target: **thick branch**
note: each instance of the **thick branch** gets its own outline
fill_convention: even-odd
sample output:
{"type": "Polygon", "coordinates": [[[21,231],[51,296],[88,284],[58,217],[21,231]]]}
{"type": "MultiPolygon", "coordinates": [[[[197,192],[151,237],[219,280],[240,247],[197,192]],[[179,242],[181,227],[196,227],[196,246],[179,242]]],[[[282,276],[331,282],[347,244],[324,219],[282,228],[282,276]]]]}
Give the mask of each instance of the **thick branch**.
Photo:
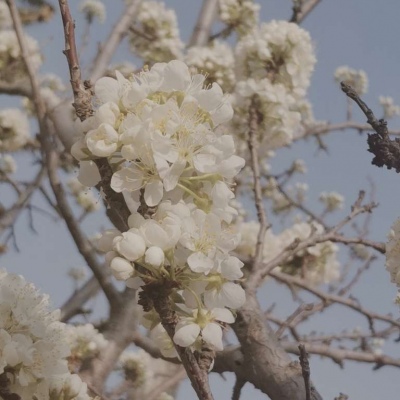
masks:
{"type": "MultiPolygon", "coordinates": [[[[299,364],[292,363],[290,358],[276,338],[270,327],[266,323],[255,296],[247,295],[247,299],[245,305],[239,310],[236,322],[232,325],[241,345],[241,354],[234,354],[235,373],[237,377],[250,382],[267,395],[273,400],[305,400],[305,387],[304,382],[299,364]]],[[[315,390],[312,399],[321,399],[321,396],[315,390]]]]}

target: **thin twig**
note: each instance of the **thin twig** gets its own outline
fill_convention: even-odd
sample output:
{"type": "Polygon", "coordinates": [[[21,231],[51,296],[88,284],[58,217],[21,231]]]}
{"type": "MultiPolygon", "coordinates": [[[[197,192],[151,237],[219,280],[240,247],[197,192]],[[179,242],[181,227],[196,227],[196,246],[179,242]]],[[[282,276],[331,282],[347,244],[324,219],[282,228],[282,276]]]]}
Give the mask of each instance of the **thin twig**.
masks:
{"type": "Polygon", "coordinates": [[[304,344],[299,344],[298,346],[299,352],[299,356],[300,364],[304,381],[306,394],[306,400],[311,400],[311,393],[310,372],[310,368],[308,359],[308,355],[306,350],[304,344]]]}
{"type": "Polygon", "coordinates": [[[300,3],[298,7],[296,7],[296,3],[293,7],[293,14],[289,22],[293,22],[299,24],[307,17],[320,2],[322,0],[309,0],[304,4],[303,5],[303,0],[298,0],[296,1],[300,3]]]}
{"type": "Polygon", "coordinates": [[[67,0],[59,0],[59,4],[64,28],[65,44],[65,49],[63,52],[66,56],[69,68],[71,86],[73,91],[74,99],[73,105],[77,115],[82,121],[84,120],[93,113],[92,104],[92,93],[87,83],[82,82],[80,66],[79,67],[78,55],[75,40],[75,24],[70,12],[68,2],[67,0]]]}
{"type": "Polygon", "coordinates": [[[263,204],[263,200],[262,195],[260,167],[258,155],[257,134],[260,116],[257,109],[255,96],[251,103],[249,113],[249,131],[248,146],[251,158],[251,165],[253,173],[253,187],[255,203],[255,208],[256,206],[258,220],[260,224],[256,245],[254,261],[252,267],[253,270],[257,270],[259,265],[262,261],[265,236],[268,226],[267,218],[263,204]]]}
{"type": "Polygon", "coordinates": [[[389,323],[394,326],[400,327],[400,321],[395,319],[389,315],[384,315],[372,312],[366,309],[353,299],[327,293],[309,284],[306,280],[280,272],[271,271],[269,275],[275,279],[285,284],[299,287],[313,294],[322,300],[327,303],[337,303],[346,306],[363,315],[368,319],[368,321],[378,320],[389,323]]]}
{"type": "Polygon", "coordinates": [[[234,386],[232,396],[232,400],[239,400],[240,398],[241,393],[242,389],[246,383],[246,381],[238,377],[236,377],[236,381],[234,386]]]}

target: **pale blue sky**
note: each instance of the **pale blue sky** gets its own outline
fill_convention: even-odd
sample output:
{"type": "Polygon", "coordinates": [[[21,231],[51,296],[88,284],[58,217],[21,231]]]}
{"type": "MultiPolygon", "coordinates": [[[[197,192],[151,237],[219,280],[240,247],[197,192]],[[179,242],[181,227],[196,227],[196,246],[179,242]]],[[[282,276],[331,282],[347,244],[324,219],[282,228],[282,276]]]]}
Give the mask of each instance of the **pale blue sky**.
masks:
{"type": "MultiPolygon", "coordinates": [[[[309,93],[316,118],[336,122],[343,121],[345,117],[346,99],[333,80],[334,69],[341,65],[365,69],[369,78],[369,92],[363,97],[371,107],[379,110],[378,95],[391,96],[400,104],[400,48],[397,43],[400,36],[400,4],[398,0],[323,0],[302,25],[311,32],[318,60],[309,93]]],[[[319,192],[334,190],[346,195],[346,211],[361,189],[369,189],[368,176],[376,183],[376,199],[381,205],[375,212],[371,225],[371,237],[376,240],[384,240],[393,220],[400,216],[400,176],[394,172],[374,167],[370,164],[372,157],[367,151],[366,135],[361,136],[354,132],[333,133],[324,139],[330,150],[329,154],[318,152],[315,143],[300,144],[280,152],[273,163],[277,171],[288,165],[292,158],[304,158],[309,171],[304,180],[310,184],[309,205],[316,206],[319,192]]],[[[84,265],[61,221],[56,223],[38,214],[35,218],[38,235],[33,234],[27,227],[27,219],[25,215],[17,222],[16,231],[21,253],[10,252],[1,259],[1,266],[22,274],[51,296],[54,306],[60,306],[73,287],[65,274],[70,267],[84,265]]],[[[373,373],[372,366],[347,362],[343,371],[330,360],[321,362],[316,356],[311,359],[312,379],[325,399],[332,399],[341,392],[348,394],[351,400],[388,399],[397,398],[400,388],[397,369],[387,367],[373,373]]],[[[398,314],[398,309],[391,304],[396,292],[380,258],[365,275],[355,294],[366,306],[382,313],[391,312],[398,314]]],[[[30,32],[41,41],[46,58],[43,71],[58,73],[67,83],[67,68],[65,58],[61,52],[64,43],[58,14],[49,25],[30,28],[30,32]]],[[[350,311],[334,306],[328,314],[317,318],[311,326],[321,332],[340,331],[358,326],[366,327],[366,322],[350,311]]],[[[167,4],[177,10],[182,39],[188,39],[201,2],[197,0],[169,0],[167,4]]],[[[280,287],[268,284],[261,294],[263,305],[277,304],[279,313],[283,316],[290,314],[294,309],[286,300],[288,292],[280,287]]],[[[291,0],[262,0],[262,20],[287,19],[291,12],[291,0]]],[[[102,25],[95,23],[92,35],[99,42],[107,35],[114,20],[121,13],[123,1],[111,0],[105,2],[107,9],[107,21],[102,25]]],[[[231,398],[232,378],[226,373],[227,381],[214,374],[211,379],[216,400],[226,400],[231,398]]],[[[85,221],[84,228],[89,234],[109,225],[99,212],[85,221]]],[[[264,395],[247,384],[242,399],[266,399],[264,395]]],[[[133,60],[126,43],[116,52],[115,61],[133,60]]],[[[195,398],[189,384],[185,382],[178,398],[182,400],[195,398]]],[[[400,357],[399,344],[385,346],[392,356],[400,357]]],[[[355,120],[366,120],[355,108],[355,120]]],[[[36,195],[35,204],[43,204],[41,197],[36,195]]],[[[388,123],[398,129],[399,120],[388,123]]],[[[11,104],[8,100],[2,98],[2,105],[11,104]]],[[[74,10],[79,2],[71,0],[74,10]]],[[[78,39],[82,28],[77,24],[78,39]]],[[[90,53],[96,52],[96,45],[92,46],[90,53]]],[[[19,157],[21,165],[28,164],[19,157]]]]}

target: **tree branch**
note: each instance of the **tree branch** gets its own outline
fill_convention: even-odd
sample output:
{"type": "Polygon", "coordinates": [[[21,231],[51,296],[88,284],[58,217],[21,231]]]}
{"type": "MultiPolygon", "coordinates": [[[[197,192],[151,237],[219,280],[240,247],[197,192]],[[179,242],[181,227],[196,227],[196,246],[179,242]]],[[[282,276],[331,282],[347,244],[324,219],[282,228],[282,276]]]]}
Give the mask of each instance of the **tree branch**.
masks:
{"type": "Polygon", "coordinates": [[[218,6],[218,0],[203,0],[202,8],[199,14],[197,22],[188,45],[189,47],[198,46],[203,46],[207,45],[211,33],[211,29],[214,21],[218,6]]]}
{"type": "Polygon", "coordinates": [[[257,270],[262,260],[265,236],[268,227],[268,223],[263,203],[263,198],[261,184],[260,180],[261,178],[258,154],[257,132],[260,118],[259,112],[257,110],[256,99],[254,96],[250,105],[249,116],[249,131],[248,146],[251,158],[251,165],[253,173],[253,187],[255,204],[258,220],[260,224],[256,245],[254,260],[252,264],[252,270],[257,270]]]}
{"type": "Polygon", "coordinates": [[[114,53],[117,47],[126,34],[130,26],[133,22],[139,6],[142,0],[130,0],[125,9],[118,20],[115,24],[106,41],[100,48],[94,60],[90,75],[91,77],[91,81],[94,82],[98,79],[103,76],[108,67],[114,53]]]}

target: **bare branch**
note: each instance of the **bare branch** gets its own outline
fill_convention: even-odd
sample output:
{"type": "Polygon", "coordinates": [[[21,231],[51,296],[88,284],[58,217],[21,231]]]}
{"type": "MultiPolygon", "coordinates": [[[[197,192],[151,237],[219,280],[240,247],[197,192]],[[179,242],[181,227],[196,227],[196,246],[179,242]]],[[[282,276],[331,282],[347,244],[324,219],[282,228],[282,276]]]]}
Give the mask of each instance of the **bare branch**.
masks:
{"type": "Polygon", "coordinates": [[[304,380],[306,392],[306,400],[311,400],[311,394],[310,373],[310,368],[308,359],[308,355],[306,350],[304,344],[300,344],[298,345],[299,353],[299,358],[302,371],[302,375],[304,380]]]}
{"type": "Polygon", "coordinates": [[[257,133],[260,117],[256,104],[256,99],[253,97],[249,112],[249,131],[248,146],[251,158],[251,165],[253,173],[253,186],[255,205],[260,226],[257,238],[254,261],[251,268],[254,270],[258,269],[260,262],[262,261],[265,236],[268,226],[267,218],[263,204],[263,197],[262,195],[260,167],[258,156],[257,133]]]}
{"type": "Polygon", "coordinates": [[[103,76],[108,67],[114,53],[117,47],[128,31],[130,26],[133,22],[139,6],[142,0],[130,0],[117,22],[115,24],[104,44],[100,48],[93,62],[92,70],[90,74],[92,83],[103,76]]]}
{"type": "MultiPolygon", "coordinates": [[[[384,366],[391,366],[400,367],[400,359],[396,359],[386,355],[377,354],[372,352],[355,351],[341,348],[333,348],[327,345],[319,344],[312,344],[304,343],[304,347],[308,353],[328,357],[330,358],[340,365],[343,365],[343,361],[348,360],[356,361],[366,363],[375,363],[377,368],[384,366]]],[[[297,343],[285,342],[281,342],[286,351],[295,354],[300,354],[299,348],[297,343]]]]}
{"type": "Polygon", "coordinates": [[[211,32],[211,29],[214,21],[218,6],[218,0],[203,0],[202,8],[199,14],[197,22],[189,42],[189,47],[196,46],[204,46],[208,43],[211,32]]]}
{"type": "Polygon", "coordinates": [[[25,190],[21,192],[17,200],[12,207],[0,215],[0,236],[7,229],[13,225],[20,214],[24,209],[29,202],[32,196],[36,189],[40,186],[42,181],[45,176],[46,172],[46,168],[42,166],[35,178],[32,182],[25,190]]]}
{"type": "Polygon", "coordinates": [[[79,289],[75,291],[65,303],[61,307],[61,312],[60,321],[66,322],[73,317],[78,314],[83,312],[82,307],[88,300],[96,295],[100,291],[100,286],[95,276],[93,276],[79,289]]]}
{"type": "MultiPolygon", "coordinates": [[[[364,191],[360,191],[358,198],[352,207],[349,215],[348,215],[335,226],[326,232],[319,234],[314,233],[308,238],[302,241],[296,240],[291,244],[285,248],[276,256],[271,260],[264,264],[259,269],[254,271],[249,277],[246,283],[246,287],[252,290],[260,285],[265,277],[276,267],[283,264],[287,259],[296,255],[300,251],[313,246],[318,243],[329,241],[334,238],[341,239],[337,235],[341,229],[360,214],[372,212],[372,209],[377,206],[375,203],[370,203],[363,205],[360,205],[365,195],[364,191]]],[[[246,260],[242,260],[244,261],[249,262],[246,260]]]]}
{"type": "Polygon", "coordinates": [[[303,1],[305,0],[293,0],[294,3],[293,8],[293,14],[289,22],[293,22],[299,24],[307,17],[320,2],[322,0],[309,0],[305,2],[303,1]]]}
{"type": "Polygon", "coordinates": [[[247,382],[242,379],[237,377],[236,380],[233,390],[232,396],[232,400],[240,400],[240,397],[242,389],[245,385],[246,383],[247,382]]]}
{"type": "Polygon", "coordinates": [[[400,327],[400,321],[395,319],[389,315],[384,315],[372,312],[366,309],[353,299],[327,293],[311,285],[304,280],[300,278],[283,273],[272,271],[268,274],[280,282],[290,285],[299,287],[313,294],[322,300],[327,303],[337,303],[348,307],[359,313],[364,315],[369,321],[378,320],[389,323],[394,326],[400,327]]]}
{"type": "MultiPolygon", "coordinates": [[[[286,400],[304,400],[305,388],[300,366],[292,363],[289,356],[277,340],[269,325],[265,323],[265,319],[254,294],[248,294],[245,305],[239,310],[238,315],[233,327],[241,345],[241,350],[231,353],[230,360],[217,358],[215,362],[215,370],[220,371],[220,368],[228,368],[235,373],[237,377],[249,382],[273,399],[286,400]],[[253,368],[248,368],[249,364],[253,368]]],[[[313,400],[322,398],[315,390],[313,400]]]]}
{"type": "Polygon", "coordinates": [[[376,133],[368,135],[368,143],[369,147],[368,151],[375,155],[371,164],[381,167],[385,166],[389,169],[394,168],[399,174],[400,170],[400,139],[391,140],[389,136],[389,130],[388,132],[387,122],[383,119],[378,120],[371,109],[367,105],[358,95],[354,89],[349,85],[341,81],[341,87],[343,92],[358,105],[367,118],[367,122],[372,126],[376,133]]]}

